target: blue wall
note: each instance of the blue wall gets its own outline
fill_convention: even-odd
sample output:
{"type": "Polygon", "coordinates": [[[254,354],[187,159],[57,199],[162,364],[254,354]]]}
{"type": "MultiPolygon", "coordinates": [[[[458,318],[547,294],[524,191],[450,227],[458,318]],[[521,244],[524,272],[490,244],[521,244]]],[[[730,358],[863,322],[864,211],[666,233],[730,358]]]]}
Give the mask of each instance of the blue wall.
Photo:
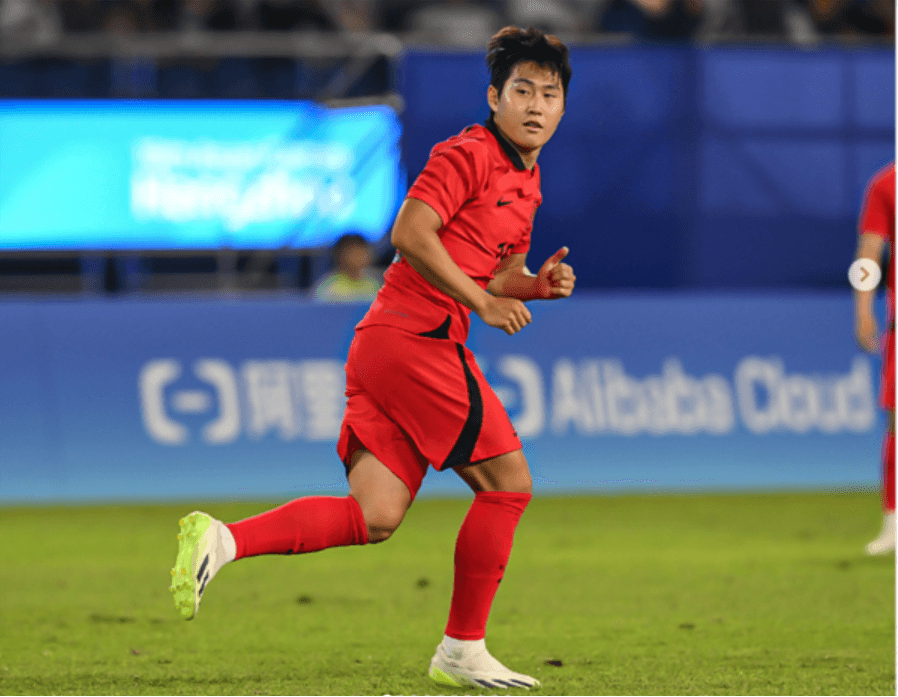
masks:
{"type": "MultiPolygon", "coordinates": [[[[849,294],[774,295],[608,294],[552,303],[532,303],[534,322],[512,338],[475,320],[469,344],[516,424],[533,470],[536,492],[877,486],[883,418],[876,407],[879,361],[858,351],[852,340],[849,294]]],[[[59,301],[0,303],[0,502],[52,500],[288,497],[311,491],[345,491],[345,478],[334,450],[343,408],[343,362],[363,305],[327,306],[275,299],[262,301],[59,301]]],[[[422,494],[466,492],[454,473],[429,473],[422,494]]]]}
{"type": "MultiPolygon", "coordinates": [[[[571,247],[571,261],[579,262],[578,281],[583,287],[731,288],[844,286],[855,244],[856,222],[865,182],[878,167],[894,158],[895,60],[893,51],[878,49],[852,51],[832,48],[811,51],[780,47],[628,47],[571,50],[573,73],[565,116],[556,134],[540,157],[544,202],[536,218],[532,254],[541,262],[563,243],[571,247]]],[[[487,117],[488,73],[481,53],[434,53],[408,52],[402,65],[401,83],[406,101],[404,147],[411,180],[421,171],[432,145],[487,117]]]]}

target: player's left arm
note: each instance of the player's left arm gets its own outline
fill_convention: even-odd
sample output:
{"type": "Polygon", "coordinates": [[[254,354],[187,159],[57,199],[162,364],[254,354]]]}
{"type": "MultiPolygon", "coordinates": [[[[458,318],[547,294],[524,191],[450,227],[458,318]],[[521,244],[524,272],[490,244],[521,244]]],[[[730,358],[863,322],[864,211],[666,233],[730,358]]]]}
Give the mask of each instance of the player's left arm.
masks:
{"type": "Polygon", "coordinates": [[[544,263],[537,274],[532,274],[526,267],[526,254],[511,254],[502,261],[494,277],[486,289],[495,296],[508,297],[524,301],[538,299],[556,299],[570,296],[574,289],[576,277],[571,266],[563,262],[569,251],[567,247],[563,247],[544,263]]]}
{"type": "MultiPolygon", "coordinates": [[[[854,289],[854,301],[855,335],[858,345],[866,351],[872,353],[876,351],[878,329],[873,307],[876,294],[876,290],[862,291],[854,289]]],[[[859,235],[856,255],[856,259],[869,259],[881,266],[886,244],[884,237],[874,233],[863,233],[859,235]]]]}

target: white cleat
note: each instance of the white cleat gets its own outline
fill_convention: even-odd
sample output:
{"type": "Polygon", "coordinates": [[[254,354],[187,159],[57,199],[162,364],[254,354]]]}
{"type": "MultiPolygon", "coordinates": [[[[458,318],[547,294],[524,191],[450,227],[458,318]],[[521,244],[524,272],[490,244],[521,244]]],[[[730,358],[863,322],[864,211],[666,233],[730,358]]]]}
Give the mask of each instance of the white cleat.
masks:
{"type": "Polygon", "coordinates": [[[457,651],[449,652],[441,642],[430,664],[429,677],[439,685],[458,688],[473,687],[490,689],[499,688],[524,688],[528,689],[540,687],[540,682],[532,677],[511,671],[489,654],[484,645],[480,645],[479,650],[457,651]]]}
{"type": "Polygon", "coordinates": [[[895,511],[884,516],[882,531],[876,539],[866,545],[865,550],[868,555],[874,556],[883,555],[895,551],[896,545],[896,522],[895,511]]]}
{"type": "Polygon", "coordinates": [[[178,536],[179,546],[175,567],[171,570],[172,580],[170,591],[173,594],[176,608],[185,619],[192,619],[198,611],[202,596],[208,583],[229,559],[224,544],[223,523],[200,511],[195,511],[179,520],[181,531],[178,536]]]}

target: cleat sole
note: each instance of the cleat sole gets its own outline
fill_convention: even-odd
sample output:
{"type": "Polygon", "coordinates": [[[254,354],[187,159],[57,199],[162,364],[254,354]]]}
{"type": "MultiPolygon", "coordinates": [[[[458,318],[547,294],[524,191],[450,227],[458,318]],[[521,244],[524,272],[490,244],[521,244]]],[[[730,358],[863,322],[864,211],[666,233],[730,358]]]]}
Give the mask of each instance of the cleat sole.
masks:
{"type": "Polygon", "coordinates": [[[511,677],[505,678],[494,678],[488,679],[464,676],[460,677],[452,675],[431,664],[428,674],[430,679],[435,683],[444,687],[463,688],[499,689],[518,688],[533,690],[541,688],[541,683],[534,678],[532,685],[511,677]]]}
{"type": "Polygon", "coordinates": [[[178,550],[175,568],[171,569],[172,583],[169,589],[173,596],[175,608],[187,621],[194,617],[198,608],[198,597],[195,591],[196,584],[191,574],[188,570],[193,568],[194,558],[198,544],[203,535],[210,526],[212,521],[211,517],[206,515],[191,515],[178,521],[183,534],[178,534],[178,550]]]}
{"type": "Polygon", "coordinates": [[[467,686],[441,670],[435,667],[431,667],[429,673],[431,680],[437,684],[450,687],[463,688],[467,686]]]}

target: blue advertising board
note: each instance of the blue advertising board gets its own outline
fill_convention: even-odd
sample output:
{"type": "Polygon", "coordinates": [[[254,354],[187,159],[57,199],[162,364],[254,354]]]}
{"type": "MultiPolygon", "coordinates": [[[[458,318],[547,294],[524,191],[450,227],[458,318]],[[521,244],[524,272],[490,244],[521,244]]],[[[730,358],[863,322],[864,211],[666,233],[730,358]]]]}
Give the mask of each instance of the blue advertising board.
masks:
{"type": "Polygon", "coordinates": [[[328,246],[345,232],[357,232],[378,241],[390,225],[405,187],[399,162],[400,125],[396,113],[386,105],[330,109],[308,102],[110,102],[74,101],[0,101],[0,250],[67,249],[113,249],[117,250],[302,248],[328,246]]]}
{"type": "MultiPolygon", "coordinates": [[[[719,296],[631,294],[587,296],[551,303],[532,303],[533,323],[512,338],[474,319],[469,345],[513,419],[531,464],[536,495],[583,491],[876,487],[879,477],[879,455],[884,419],[877,407],[879,359],[860,352],[853,343],[850,295],[839,294],[719,296]]],[[[0,501],[221,499],[288,498],[310,492],[345,492],[345,478],[334,449],[344,406],[344,359],[365,305],[319,305],[300,300],[156,300],[0,302],[0,488],[0,501]]],[[[421,494],[464,494],[466,489],[454,473],[429,473],[421,494]]]]}

